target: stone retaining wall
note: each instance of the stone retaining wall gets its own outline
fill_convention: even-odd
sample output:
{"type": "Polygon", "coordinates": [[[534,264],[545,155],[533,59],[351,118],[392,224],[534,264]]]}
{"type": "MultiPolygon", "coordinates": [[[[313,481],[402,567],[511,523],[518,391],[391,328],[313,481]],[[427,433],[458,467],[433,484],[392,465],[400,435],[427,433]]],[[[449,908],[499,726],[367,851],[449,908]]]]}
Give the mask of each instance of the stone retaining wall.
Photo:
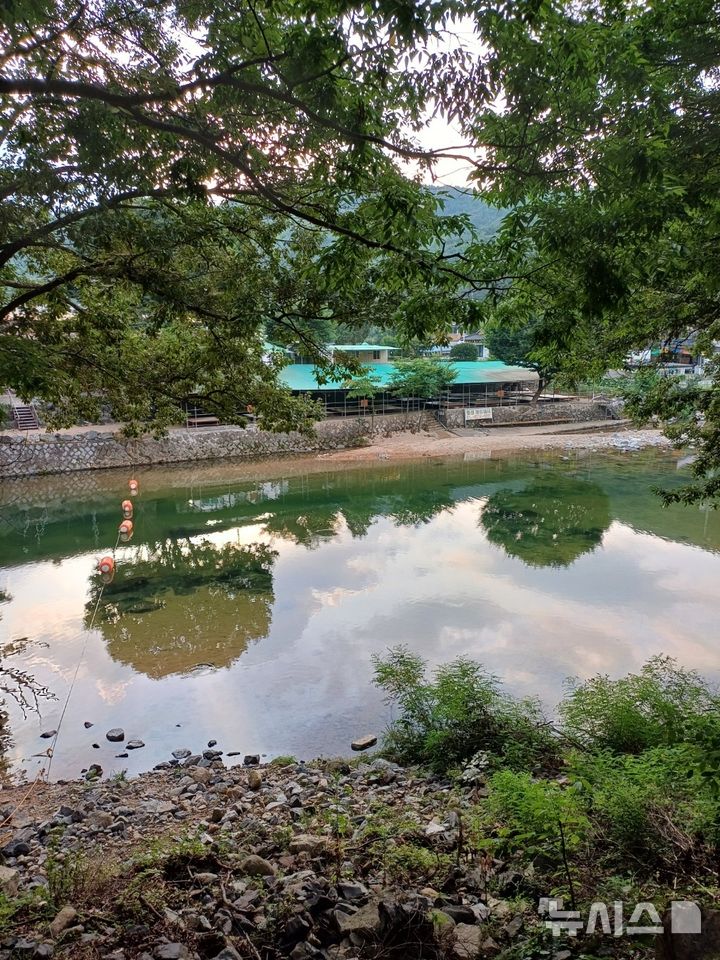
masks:
{"type": "MultiPolygon", "coordinates": [[[[448,410],[446,421],[448,427],[452,429],[467,426],[487,427],[491,425],[525,423],[529,424],[540,422],[574,423],[600,420],[608,418],[608,407],[603,403],[583,401],[559,401],[554,403],[525,404],[514,406],[493,407],[492,421],[472,421],[466,424],[464,417],[464,409],[448,410]]],[[[612,412],[609,419],[614,419],[612,412]]]]}
{"type": "Polygon", "coordinates": [[[339,449],[355,445],[363,439],[411,429],[416,430],[432,421],[427,415],[423,418],[415,413],[410,416],[394,415],[375,417],[374,428],[370,417],[352,418],[324,421],[318,424],[315,437],[306,437],[298,433],[272,433],[236,427],[206,428],[174,430],[160,440],[148,437],[137,440],[128,440],[120,435],[89,430],[78,435],[38,434],[29,438],[7,434],[0,437],[0,477],[10,478],[157,463],[171,463],[229,458],[248,458],[339,449]]]}

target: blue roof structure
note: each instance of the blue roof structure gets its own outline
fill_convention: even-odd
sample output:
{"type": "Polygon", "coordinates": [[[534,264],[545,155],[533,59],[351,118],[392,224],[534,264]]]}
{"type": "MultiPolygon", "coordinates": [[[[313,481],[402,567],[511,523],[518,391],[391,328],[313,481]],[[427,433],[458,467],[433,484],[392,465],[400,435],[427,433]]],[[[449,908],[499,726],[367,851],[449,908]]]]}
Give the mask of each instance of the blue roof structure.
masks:
{"type": "MultiPolygon", "coordinates": [[[[454,383],[459,385],[468,384],[504,383],[511,382],[531,382],[537,380],[537,373],[526,368],[506,365],[500,361],[467,361],[452,363],[452,367],[458,372],[454,383]]],[[[316,367],[311,364],[292,364],[283,368],[280,374],[280,381],[294,391],[316,391],[342,389],[342,379],[321,384],[316,380],[316,367]]],[[[393,364],[376,362],[363,364],[370,376],[375,378],[382,387],[388,383],[394,368],[393,364]]]]}

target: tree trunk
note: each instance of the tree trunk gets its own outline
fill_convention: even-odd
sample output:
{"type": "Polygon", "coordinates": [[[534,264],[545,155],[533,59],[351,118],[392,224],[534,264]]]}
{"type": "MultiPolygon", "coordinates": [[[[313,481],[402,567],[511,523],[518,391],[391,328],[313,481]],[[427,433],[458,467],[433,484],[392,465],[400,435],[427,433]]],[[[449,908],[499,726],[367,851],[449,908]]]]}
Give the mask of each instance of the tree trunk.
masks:
{"type": "Polygon", "coordinates": [[[531,404],[536,404],[545,387],[547,383],[547,379],[539,374],[538,386],[531,400],[531,404]]]}

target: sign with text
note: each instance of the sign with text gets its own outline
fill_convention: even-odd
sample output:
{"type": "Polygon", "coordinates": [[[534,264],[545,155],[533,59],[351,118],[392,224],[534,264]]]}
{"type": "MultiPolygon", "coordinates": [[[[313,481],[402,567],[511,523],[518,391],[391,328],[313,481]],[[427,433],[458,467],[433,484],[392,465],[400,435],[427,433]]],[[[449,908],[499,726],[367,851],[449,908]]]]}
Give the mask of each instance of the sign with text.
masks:
{"type": "Polygon", "coordinates": [[[492,408],[481,407],[483,408],[465,408],[464,415],[465,422],[479,420],[493,420],[493,412],[492,408]]]}

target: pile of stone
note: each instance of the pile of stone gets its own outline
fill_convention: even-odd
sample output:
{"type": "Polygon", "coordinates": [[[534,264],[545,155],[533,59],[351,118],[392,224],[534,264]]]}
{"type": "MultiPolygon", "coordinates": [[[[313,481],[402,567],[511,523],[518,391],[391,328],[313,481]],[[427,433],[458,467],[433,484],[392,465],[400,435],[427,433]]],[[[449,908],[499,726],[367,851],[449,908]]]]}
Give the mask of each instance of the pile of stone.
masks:
{"type": "Polygon", "coordinates": [[[8,899],[32,898],[33,910],[19,911],[17,924],[0,933],[0,959],[54,957],[112,960],[234,960],[238,957],[326,960],[382,955],[415,958],[494,956],[520,938],[537,919],[511,902],[533,878],[468,849],[463,830],[468,810],[477,800],[477,783],[459,793],[450,783],[401,768],[383,759],[225,768],[220,750],[173,758],[178,765],[136,778],[44,785],[16,811],[7,799],[23,796],[0,791],[0,823],[10,816],[13,826],[1,849],[0,890],[8,899]],[[402,849],[421,852],[421,865],[398,870],[393,858],[402,849]],[[59,885],[68,902],[58,902],[58,876],[68,879],[59,885]]]}

